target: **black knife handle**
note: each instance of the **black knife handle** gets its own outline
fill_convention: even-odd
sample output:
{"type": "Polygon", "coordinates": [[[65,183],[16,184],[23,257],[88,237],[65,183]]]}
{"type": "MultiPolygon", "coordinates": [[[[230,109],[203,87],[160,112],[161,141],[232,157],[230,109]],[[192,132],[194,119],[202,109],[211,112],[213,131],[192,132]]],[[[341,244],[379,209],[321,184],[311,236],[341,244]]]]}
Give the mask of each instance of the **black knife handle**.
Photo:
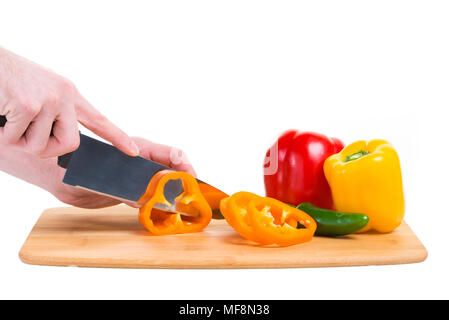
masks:
{"type": "MultiPolygon", "coordinates": [[[[58,166],[59,166],[66,169],[70,160],[72,156],[73,152],[71,152],[69,153],[58,157],[58,166]]],[[[7,120],[6,116],[2,115],[0,115],[0,127],[4,127],[7,121],[7,120]]],[[[51,137],[53,134],[53,132],[51,132],[51,137]]],[[[53,131],[53,128],[52,129],[53,131]]]]}

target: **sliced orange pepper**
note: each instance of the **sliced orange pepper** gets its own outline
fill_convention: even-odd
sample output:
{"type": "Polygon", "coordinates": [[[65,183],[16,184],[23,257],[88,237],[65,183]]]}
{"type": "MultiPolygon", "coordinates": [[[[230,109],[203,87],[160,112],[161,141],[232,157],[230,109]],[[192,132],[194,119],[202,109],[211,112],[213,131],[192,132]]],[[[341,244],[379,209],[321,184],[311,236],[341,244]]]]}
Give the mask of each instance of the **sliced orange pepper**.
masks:
{"type": "Polygon", "coordinates": [[[312,239],[317,227],[316,223],[312,217],[300,210],[275,199],[266,197],[251,200],[248,205],[248,212],[250,221],[253,228],[257,235],[280,246],[288,246],[308,242],[312,239]]]}
{"type": "Polygon", "coordinates": [[[139,201],[141,203],[146,203],[139,209],[139,220],[142,225],[154,235],[163,235],[198,232],[202,230],[210,223],[212,216],[212,211],[206,200],[202,194],[195,178],[189,174],[184,172],[177,172],[169,170],[164,170],[157,173],[151,180],[145,193],[139,201]],[[184,191],[179,196],[175,198],[175,204],[176,212],[171,212],[156,208],[155,205],[160,204],[172,207],[171,203],[167,201],[164,195],[164,188],[166,183],[171,180],[178,180],[179,178],[182,182],[184,191]],[[181,212],[192,214],[188,216],[180,214],[181,212]]]}
{"type": "Polygon", "coordinates": [[[247,239],[265,245],[272,244],[276,244],[280,246],[288,246],[305,242],[310,241],[315,233],[317,225],[313,218],[304,212],[296,208],[272,198],[263,197],[247,192],[238,192],[230,197],[226,198],[221,201],[220,208],[228,223],[238,234],[247,239]]]}
{"type": "Polygon", "coordinates": [[[274,243],[267,240],[257,234],[254,230],[249,220],[248,211],[248,205],[251,200],[258,198],[261,198],[257,195],[249,192],[242,192],[244,191],[233,194],[231,197],[226,198],[221,201],[220,206],[221,212],[230,226],[241,236],[249,240],[260,243],[265,245],[274,243]]]}
{"type": "Polygon", "coordinates": [[[229,196],[225,193],[203,182],[199,182],[199,187],[203,195],[210,206],[213,212],[213,218],[218,219],[223,219],[223,217],[221,213],[220,212],[220,204],[221,200],[229,196]]]}

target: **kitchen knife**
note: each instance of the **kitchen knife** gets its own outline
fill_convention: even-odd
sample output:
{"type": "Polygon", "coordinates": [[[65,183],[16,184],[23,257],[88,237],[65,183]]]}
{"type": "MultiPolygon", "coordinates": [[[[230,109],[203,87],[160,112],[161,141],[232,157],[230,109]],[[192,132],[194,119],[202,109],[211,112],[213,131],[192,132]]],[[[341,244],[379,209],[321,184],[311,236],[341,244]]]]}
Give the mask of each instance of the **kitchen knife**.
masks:
{"type": "MultiPolygon", "coordinates": [[[[139,199],[143,196],[151,179],[157,172],[167,169],[172,169],[156,162],[139,157],[128,156],[111,145],[82,134],[80,134],[80,144],[78,149],[70,153],[58,157],[58,165],[66,170],[63,180],[65,184],[81,188],[124,201],[132,202],[137,204],[139,199]]],[[[168,202],[172,203],[171,207],[161,204],[157,206],[161,209],[174,212],[174,199],[183,192],[182,180],[171,180],[165,185],[164,194],[168,202]]],[[[0,127],[4,126],[6,119],[4,116],[0,116],[0,127]]],[[[207,189],[218,192],[222,192],[221,191],[209,185],[207,189]]],[[[197,179],[200,184],[206,182],[197,179]]]]}
{"type": "MultiPolygon", "coordinates": [[[[136,204],[146,191],[149,183],[153,176],[159,171],[168,169],[173,170],[173,169],[153,161],[139,157],[133,157],[125,154],[113,146],[80,133],[80,145],[78,149],[71,153],[58,157],[58,165],[67,169],[63,179],[63,183],[73,186],[82,188],[118,199],[124,201],[132,202],[136,204]]],[[[160,209],[175,213],[175,198],[184,191],[182,180],[170,180],[165,184],[164,191],[164,195],[167,201],[171,203],[171,206],[160,204],[155,205],[160,209]]],[[[212,194],[215,193],[226,196],[226,194],[198,179],[198,183],[207,185],[207,192],[212,194]]],[[[214,214],[214,218],[222,218],[218,208],[212,208],[214,214]]],[[[190,213],[180,212],[184,215],[193,215],[190,213]]]]}
{"type": "MultiPolygon", "coordinates": [[[[67,169],[63,179],[63,183],[73,186],[82,188],[102,194],[110,196],[117,199],[137,203],[139,199],[143,196],[152,177],[158,172],[170,168],[155,162],[139,157],[128,156],[113,146],[102,142],[86,135],[80,134],[80,144],[78,149],[68,154],[58,157],[58,165],[67,169]]],[[[165,197],[169,202],[173,203],[175,198],[183,192],[182,181],[173,180],[168,182],[164,190],[165,197]]]]}

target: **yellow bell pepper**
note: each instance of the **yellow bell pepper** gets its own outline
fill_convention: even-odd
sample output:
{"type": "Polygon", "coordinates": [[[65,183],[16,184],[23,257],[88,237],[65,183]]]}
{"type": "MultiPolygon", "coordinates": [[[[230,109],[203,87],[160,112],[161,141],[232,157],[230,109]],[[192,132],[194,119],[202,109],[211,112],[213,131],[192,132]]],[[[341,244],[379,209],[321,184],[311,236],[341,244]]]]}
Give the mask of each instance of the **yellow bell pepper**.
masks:
{"type": "Polygon", "coordinates": [[[348,146],[339,153],[328,158],[324,164],[324,173],[331,188],[334,205],[338,211],[358,213],[365,213],[369,218],[369,224],[359,232],[374,230],[381,233],[387,233],[392,231],[400,225],[404,216],[405,205],[399,157],[391,144],[383,140],[373,140],[371,141],[358,141],[348,146]]]}

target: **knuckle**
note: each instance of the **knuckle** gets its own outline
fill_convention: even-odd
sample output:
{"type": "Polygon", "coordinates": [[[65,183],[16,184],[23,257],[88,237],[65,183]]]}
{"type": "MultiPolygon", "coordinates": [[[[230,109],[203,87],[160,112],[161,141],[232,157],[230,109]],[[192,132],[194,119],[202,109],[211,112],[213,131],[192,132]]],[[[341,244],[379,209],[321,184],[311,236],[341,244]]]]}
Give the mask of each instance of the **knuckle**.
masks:
{"type": "Polygon", "coordinates": [[[54,107],[59,103],[60,99],[58,95],[54,92],[49,92],[47,96],[47,101],[48,105],[54,107]]]}
{"type": "Polygon", "coordinates": [[[35,116],[39,113],[41,108],[39,104],[28,101],[24,101],[21,103],[21,107],[25,115],[33,117],[35,116]]]}
{"type": "Polygon", "coordinates": [[[80,144],[80,140],[79,136],[75,136],[70,138],[63,142],[64,150],[63,154],[64,153],[66,153],[71,152],[77,150],[80,144]]]}
{"type": "Polygon", "coordinates": [[[70,81],[68,79],[62,78],[59,84],[62,91],[67,94],[67,93],[72,94],[76,92],[77,92],[75,85],[70,81]]]}

